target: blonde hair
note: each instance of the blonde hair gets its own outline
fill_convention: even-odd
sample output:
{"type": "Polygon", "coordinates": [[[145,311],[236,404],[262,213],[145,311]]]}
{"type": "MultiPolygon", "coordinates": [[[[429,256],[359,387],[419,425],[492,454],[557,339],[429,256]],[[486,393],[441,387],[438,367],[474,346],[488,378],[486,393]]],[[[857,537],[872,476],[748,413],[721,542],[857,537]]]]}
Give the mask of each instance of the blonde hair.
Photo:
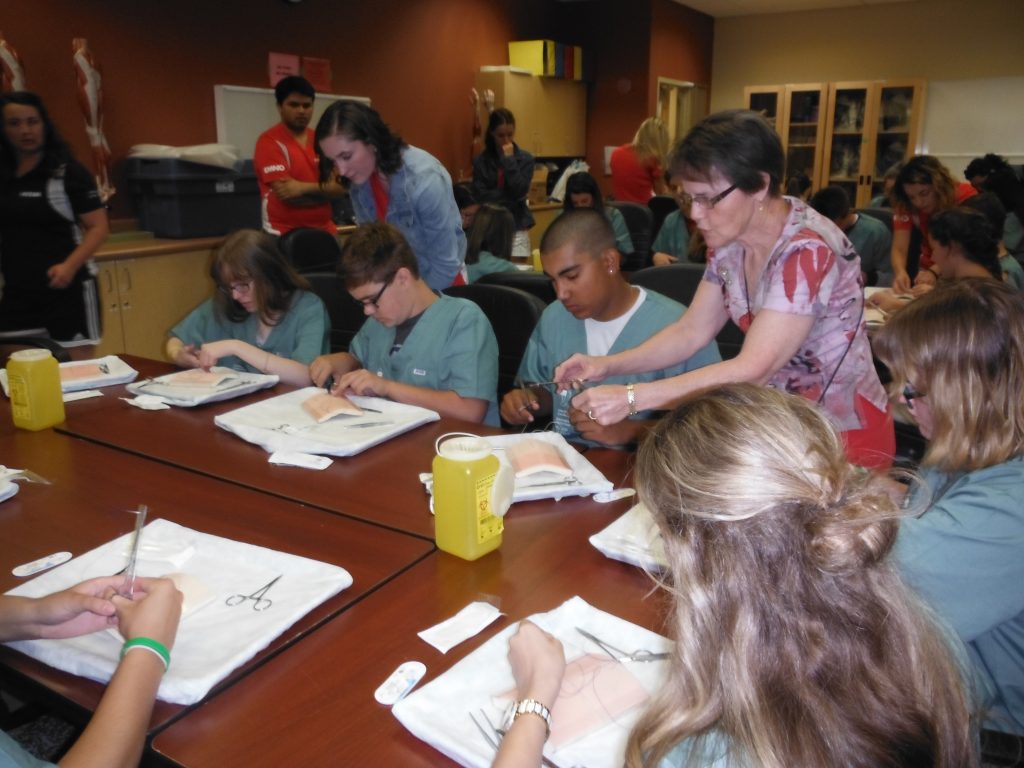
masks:
{"type": "Polygon", "coordinates": [[[642,122],[633,139],[632,144],[639,160],[644,161],[653,158],[661,165],[669,149],[669,142],[668,131],[660,119],[652,117],[646,119],[642,122]]]}
{"type": "Polygon", "coordinates": [[[637,488],[661,529],[669,565],[666,585],[672,597],[669,624],[676,645],[668,680],[630,735],[626,757],[627,766],[655,765],[685,739],[686,765],[705,765],[709,754],[728,750],[730,764],[768,767],[925,765],[958,768],[975,764],[968,696],[946,640],[886,558],[898,531],[897,511],[889,497],[868,487],[866,476],[847,463],[840,437],[819,410],[802,398],[746,383],[724,386],[678,408],[654,427],[637,457],[637,488]]]}
{"type": "Polygon", "coordinates": [[[1006,284],[986,278],[966,278],[946,283],[912,302],[892,316],[873,341],[874,351],[892,372],[891,393],[897,397],[909,381],[927,398],[932,418],[932,434],[922,464],[948,472],[969,471],[999,464],[1024,453],[1024,399],[1021,395],[1021,383],[1024,379],[1024,295],[1006,284]]]}

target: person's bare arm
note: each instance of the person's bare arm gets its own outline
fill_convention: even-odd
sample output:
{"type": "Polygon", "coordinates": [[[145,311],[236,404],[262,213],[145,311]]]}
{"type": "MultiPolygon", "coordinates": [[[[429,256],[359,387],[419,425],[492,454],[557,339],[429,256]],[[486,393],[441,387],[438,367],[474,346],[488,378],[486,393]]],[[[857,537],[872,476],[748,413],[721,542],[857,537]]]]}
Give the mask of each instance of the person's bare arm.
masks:
{"type": "Polygon", "coordinates": [[[905,230],[894,230],[892,238],[891,257],[893,276],[893,290],[898,293],[910,291],[911,283],[907,270],[907,262],[910,240],[910,231],[905,230]]]}
{"type": "Polygon", "coordinates": [[[690,306],[678,320],[664,328],[642,344],[629,350],[607,357],[592,357],[581,354],[574,355],[557,367],[553,379],[567,385],[576,380],[596,382],[612,375],[646,372],[670,367],[690,357],[712,340],[728,319],[718,287],[702,280],[690,306]]]}
{"type": "Polygon", "coordinates": [[[436,411],[441,415],[479,423],[483,421],[488,407],[488,401],[479,398],[463,397],[452,390],[436,390],[386,379],[364,369],[360,369],[344,375],[336,382],[332,393],[342,393],[349,390],[358,395],[383,397],[394,401],[426,408],[436,411]]]}
{"type": "Polygon", "coordinates": [[[61,289],[66,288],[71,282],[78,271],[96,252],[106,240],[109,232],[109,225],[106,210],[102,208],[79,215],[78,221],[83,231],[82,240],[70,254],[61,263],[51,266],[47,271],[50,288],[61,289]]]}
{"type": "Polygon", "coordinates": [[[278,198],[287,205],[299,207],[308,207],[321,204],[328,200],[341,197],[345,194],[344,188],[334,179],[322,183],[316,182],[305,182],[287,177],[270,182],[270,187],[278,198]]]}
{"type": "MultiPolygon", "coordinates": [[[[83,733],[60,762],[61,768],[127,768],[138,765],[142,751],[155,697],[165,670],[162,660],[149,651],[133,651],[125,654],[117,667],[94,715],[83,733]]],[[[126,639],[144,637],[157,641],[170,651],[173,646],[180,617],[182,596],[171,581],[164,579],[137,579],[136,588],[145,595],[136,594],[132,601],[113,594],[111,599],[117,607],[119,631],[126,639]]]]}
{"type": "MultiPolygon", "coordinates": [[[[672,407],[688,395],[718,385],[736,382],[765,383],[797,353],[813,326],[815,319],[812,315],[796,315],[764,310],[755,317],[747,334],[740,352],[735,358],[711,365],[673,377],[635,385],[635,409],[639,411],[672,407]]],[[[628,417],[629,409],[625,385],[588,388],[572,400],[573,407],[585,413],[590,412],[600,424],[614,424],[628,417]]]]}
{"type": "Polygon", "coordinates": [[[309,366],[301,362],[271,353],[247,342],[236,339],[227,339],[203,344],[198,353],[199,367],[207,369],[216,364],[221,357],[235,356],[263,373],[277,375],[282,382],[298,386],[308,386],[311,382],[309,366]]]}

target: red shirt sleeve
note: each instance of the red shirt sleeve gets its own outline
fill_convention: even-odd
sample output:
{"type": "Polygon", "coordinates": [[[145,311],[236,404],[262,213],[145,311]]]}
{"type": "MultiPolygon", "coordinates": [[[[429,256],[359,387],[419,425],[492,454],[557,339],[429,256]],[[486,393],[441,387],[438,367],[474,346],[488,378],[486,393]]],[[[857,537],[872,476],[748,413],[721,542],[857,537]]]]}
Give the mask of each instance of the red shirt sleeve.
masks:
{"type": "Polygon", "coordinates": [[[255,173],[262,188],[270,184],[269,183],[289,176],[287,159],[276,141],[267,133],[263,133],[258,139],[255,147],[253,162],[255,173]]]}

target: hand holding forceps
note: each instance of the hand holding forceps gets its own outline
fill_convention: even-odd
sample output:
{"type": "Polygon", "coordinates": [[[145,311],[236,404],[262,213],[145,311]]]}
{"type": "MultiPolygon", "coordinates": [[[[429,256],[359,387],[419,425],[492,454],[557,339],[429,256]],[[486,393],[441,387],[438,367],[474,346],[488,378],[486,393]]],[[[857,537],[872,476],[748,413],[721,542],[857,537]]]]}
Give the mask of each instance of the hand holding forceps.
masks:
{"type": "Polygon", "coordinates": [[[243,603],[247,600],[253,600],[253,605],[252,607],[254,611],[262,611],[272,606],[273,601],[264,597],[268,590],[280,579],[282,575],[278,575],[277,577],[250,595],[237,594],[229,596],[225,601],[226,605],[231,606],[235,606],[243,603]]]}

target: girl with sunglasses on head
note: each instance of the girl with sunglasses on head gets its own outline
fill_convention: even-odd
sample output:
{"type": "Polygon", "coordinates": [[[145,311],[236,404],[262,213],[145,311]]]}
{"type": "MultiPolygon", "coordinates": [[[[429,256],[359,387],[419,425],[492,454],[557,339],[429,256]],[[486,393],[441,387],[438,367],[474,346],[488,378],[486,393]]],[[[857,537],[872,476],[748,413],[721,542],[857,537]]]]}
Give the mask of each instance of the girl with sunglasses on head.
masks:
{"type": "Polygon", "coordinates": [[[214,297],[202,303],[170,331],[165,354],[182,368],[208,368],[218,365],[238,370],[279,375],[282,382],[303,386],[310,384],[309,363],[329,349],[329,318],[320,298],[308,290],[308,283],[289,266],[278,252],[274,238],[255,230],[238,230],[225,241],[211,265],[210,274],[217,288],[214,297]]]}

